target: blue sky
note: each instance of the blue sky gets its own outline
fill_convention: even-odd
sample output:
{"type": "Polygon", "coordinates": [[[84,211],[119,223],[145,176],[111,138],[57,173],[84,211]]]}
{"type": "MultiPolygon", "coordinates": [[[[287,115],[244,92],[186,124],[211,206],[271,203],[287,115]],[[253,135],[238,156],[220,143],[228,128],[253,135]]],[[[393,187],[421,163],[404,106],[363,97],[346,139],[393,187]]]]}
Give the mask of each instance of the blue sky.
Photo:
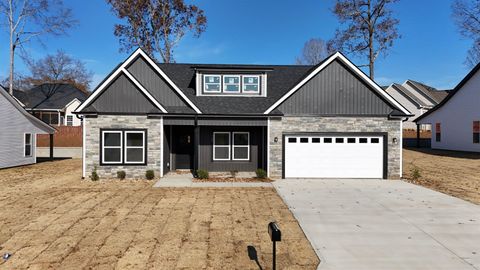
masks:
{"type": "MultiPolygon", "coordinates": [[[[176,62],[199,63],[240,63],[263,64],[294,64],[295,57],[299,55],[305,41],[313,37],[328,39],[332,37],[338,23],[332,14],[333,0],[243,0],[237,1],[217,0],[191,1],[204,9],[208,19],[207,30],[197,39],[187,35],[175,50],[176,62]]],[[[470,69],[463,63],[471,41],[461,38],[452,20],[449,0],[403,0],[393,6],[395,16],[400,20],[399,31],[402,36],[395,44],[386,58],[379,58],[376,64],[376,81],[383,85],[393,82],[402,82],[408,79],[414,79],[441,89],[454,87],[470,69]]],[[[119,52],[119,42],[113,34],[113,25],[119,21],[112,14],[108,5],[103,0],[87,1],[65,0],[66,4],[71,7],[79,24],[66,37],[44,37],[45,47],[33,42],[27,46],[32,56],[38,59],[61,48],[69,54],[86,62],[88,68],[94,72],[94,87],[120,62],[126,58],[129,54],[119,52]]],[[[8,72],[8,42],[7,36],[4,31],[1,36],[4,41],[0,46],[0,77],[4,78],[8,72]]],[[[366,61],[349,56],[355,64],[362,65],[366,61]]],[[[26,71],[24,66],[19,59],[16,64],[20,71],[26,71]]]]}

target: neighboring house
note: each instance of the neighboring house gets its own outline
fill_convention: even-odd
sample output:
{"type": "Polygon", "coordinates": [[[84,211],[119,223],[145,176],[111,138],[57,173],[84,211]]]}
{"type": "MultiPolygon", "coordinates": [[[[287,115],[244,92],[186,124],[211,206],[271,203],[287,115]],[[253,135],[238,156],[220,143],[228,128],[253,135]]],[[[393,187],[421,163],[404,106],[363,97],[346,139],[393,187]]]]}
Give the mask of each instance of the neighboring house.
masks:
{"type": "Polygon", "coordinates": [[[52,137],[55,129],[35,117],[26,111],[17,100],[12,97],[7,91],[0,90],[0,168],[10,167],[36,163],[36,134],[50,134],[52,137]]]}
{"type": "MultiPolygon", "coordinates": [[[[393,83],[384,90],[389,94],[413,114],[414,116],[405,121],[403,125],[404,129],[416,129],[416,123],[414,122],[417,117],[423,114],[441,102],[448,94],[449,90],[439,90],[416,81],[408,80],[401,84],[393,83]]],[[[426,130],[430,130],[430,125],[423,125],[420,129],[426,130]]]]}
{"type": "Polygon", "coordinates": [[[304,178],[308,177],[343,178],[400,178],[402,171],[402,121],[411,114],[340,53],[334,54],[316,66],[228,65],[206,64],[157,64],[139,48],[113,71],[75,112],[84,118],[84,148],[83,177],[89,175],[95,168],[100,177],[115,177],[118,170],[125,170],[128,177],[144,177],[146,169],[153,169],[157,176],[162,176],[169,171],[183,169],[193,170],[254,172],[258,168],[263,168],[271,178],[304,178]]]}
{"type": "Polygon", "coordinates": [[[431,146],[435,149],[440,149],[464,151],[480,152],[480,64],[478,64],[452,91],[443,101],[431,110],[416,119],[417,124],[430,124],[432,128],[431,146]]]}
{"type": "Polygon", "coordinates": [[[41,85],[36,86],[31,89],[21,93],[17,92],[14,92],[14,96],[20,101],[26,110],[35,115],[35,116],[48,124],[56,126],[80,126],[82,121],[72,113],[83,101],[85,101],[88,95],[71,84],[55,83],[46,83],[41,85]]]}

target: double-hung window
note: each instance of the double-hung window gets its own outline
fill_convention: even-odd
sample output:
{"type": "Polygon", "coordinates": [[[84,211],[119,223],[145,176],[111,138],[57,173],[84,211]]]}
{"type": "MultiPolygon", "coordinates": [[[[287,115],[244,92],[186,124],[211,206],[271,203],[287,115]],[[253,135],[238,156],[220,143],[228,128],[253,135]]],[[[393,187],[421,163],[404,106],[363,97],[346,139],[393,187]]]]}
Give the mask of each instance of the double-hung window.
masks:
{"type": "Polygon", "coordinates": [[[125,131],[125,163],[130,164],[136,164],[138,163],[143,164],[145,161],[145,131],[125,131]]]}
{"type": "Polygon", "coordinates": [[[473,121],[473,143],[478,144],[480,143],[480,121],[473,121]]]}
{"type": "Polygon", "coordinates": [[[230,132],[214,132],[213,145],[213,159],[216,160],[230,160],[230,132]]]}
{"type": "Polygon", "coordinates": [[[240,76],[236,75],[224,75],[223,78],[223,92],[228,93],[239,93],[240,91],[240,76]]]}
{"type": "Polygon", "coordinates": [[[69,126],[73,126],[73,115],[67,115],[66,118],[66,125],[69,126]]]}
{"type": "Polygon", "coordinates": [[[249,132],[233,132],[233,145],[232,143],[233,160],[249,160],[249,132]]]}
{"type": "Polygon", "coordinates": [[[249,132],[213,132],[213,161],[227,161],[231,160],[236,161],[246,161],[250,160],[250,141],[249,132]]]}
{"type": "Polygon", "coordinates": [[[32,146],[33,138],[31,133],[25,133],[24,136],[24,156],[27,157],[31,157],[32,155],[32,146]]]}
{"type": "Polygon", "coordinates": [[[248,76],[243,76],[242,92],[245,93],[259,93],[260,87],[260,77],[257,75],[252,75],[248,76]]]}
{"type": "Polygon", "coordinates": [[[107,164],[122,164],[122,147],[123,131],[102,131],[102,163],[107,164]]]}
{"type": "Polygon", "coordinates": [[[204,92],[207,93],[220,93],[221,91],[221,76],[219,75],[204,75],[204,92]]]}
{"type": "Polygon", "coordinates": [[[117,164],[134,164],[141,165],[146,164],[146,130],[104,130],[101,132],[102,136],[101,161],[102,165],[117,164]]]}
{"type": "Polygon", "coordinates": [[[435,130],[436,142],[440,142],[441,140],[441,123],[436,123],[435,128],[435,130]]]}

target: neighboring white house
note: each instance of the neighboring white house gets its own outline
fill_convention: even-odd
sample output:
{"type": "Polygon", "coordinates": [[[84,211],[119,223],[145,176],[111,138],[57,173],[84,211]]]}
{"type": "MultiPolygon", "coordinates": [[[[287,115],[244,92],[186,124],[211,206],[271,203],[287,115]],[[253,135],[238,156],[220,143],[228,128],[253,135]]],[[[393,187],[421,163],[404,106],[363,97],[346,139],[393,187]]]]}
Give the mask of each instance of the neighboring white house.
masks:
{"type": "Polygon", "coordinates": [[[36,163],[36,134],[53,134],[56,130],[47,124],[38,119],[26,111],[16,99],[0,86],[0,168],[11,167],[36,163]]]}
{"type": "Polygon", "coordinates": [[[464,151],[480,152],[480,71],[479,73],[480,65],[479,63],[454,89],[442,102],[431,110],[416,119],[417,124],[432,124],[432,130],[431,146],[435,149],[440,149],[464,151]]]}
{"type": "MultiPolygon", "coordinates": [[[[415,119],[429,110],[438,104],[448,95],[448,91],[435,89],[422,83],[411,80],[407,80],[402,84],[393,83],[384,90],[411,112],[414,116],[405,121],[402,128],[409,129],[416,129],[415,119]]],[[[428,130],[430,129],[430,125],[423,125],[420,129],[428,130]]]]}

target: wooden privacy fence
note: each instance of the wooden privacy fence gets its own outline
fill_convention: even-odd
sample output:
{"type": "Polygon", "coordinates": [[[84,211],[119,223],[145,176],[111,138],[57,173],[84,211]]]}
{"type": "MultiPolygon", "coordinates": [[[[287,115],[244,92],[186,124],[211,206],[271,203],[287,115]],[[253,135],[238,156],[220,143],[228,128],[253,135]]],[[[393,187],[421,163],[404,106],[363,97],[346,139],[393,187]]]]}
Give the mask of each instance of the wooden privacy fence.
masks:
{"type": "MultiPolygon", "coordinates": [[[[55,126],[56,130],[54,137],[54,147],[82,147],[82,126],[55,126]]],[[[37,137],[37,147],[49,147],[49,134],[39,134],[37,137]]]]}
{"type": "MultiPolygon", "coordinates": [[[[417,138],[417,131],[414,129],[404,129],[403,132],[403,138],[417,138]]],[[[431,131],[429,130],[420,130],[420,138],[427,139],[427,138],[430,139],[431,137],[431,131]]]]}

